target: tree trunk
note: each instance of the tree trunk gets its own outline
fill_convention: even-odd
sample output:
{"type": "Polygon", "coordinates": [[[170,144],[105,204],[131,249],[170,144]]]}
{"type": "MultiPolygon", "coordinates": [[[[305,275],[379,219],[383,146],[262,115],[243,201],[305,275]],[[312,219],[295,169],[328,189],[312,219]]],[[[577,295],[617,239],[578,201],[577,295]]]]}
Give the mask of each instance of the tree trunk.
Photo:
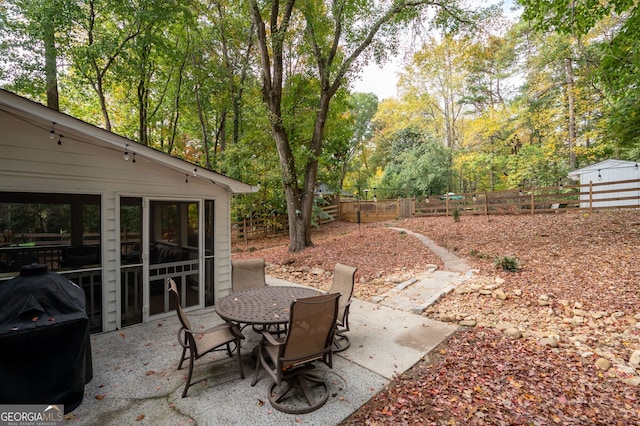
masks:
{"type": "MultiPolygon", "coordinates": [[[[257,0],[250,0],[250,9],[257,36],[257,42],[261,61],[263,100],[269,111],[271,128],[279,155],[282,181],[287,203],[290,240],[289,251],[298,252],[312,245],[310,233],[314,193],[325,125],[331,99],[341,85],[344,77],[354,62],[372,42],[378,31],[398,14],[407,9],[418,8],[432,2],[425,0],[418,0],[414,2],[395,2],[383,13],[374,19],[361,41],[354,46],[350,55],[342,51],[340,41],[344,36],[343,30],[345,5],[340,2],[333,4],[334,31],[332,40],[326,40],[320,34],[316,34],[316,18],[325,24],[322,19],[316,17],[316,13],[324,13],[323,2],[318,3],[320,9],[311,10],[312,2],[301,7],[305,22],[304,31],[313,52],[309,60],[317,66],[317,77],[320,85],[319,100],[312,138],[306,146],[309,152],[304,161],[304,178],[301,189],[296,169],[295,160],[282,117],[282,102],[283,84],[285,77],[292,75],[292,71],[284,72],[284,47],[291,25],[295,0],[270,1],[269,19],[263,20],[257,0]]],[[[293,28],[300,28],[299,23],[295,21],[293,28]]]]}
{"type": "Polygon", "coordinates": [[[47,94],[47,106],[52,109],[59,111],[59,102],[57,76],[57,51],[55,43],[55,30],[53,22],[44,22],[44,32],[45,62],[46,94],[47,94]]]}
{"type": "Polygon", "coordinates": [[[197,110],[201,133],[202,134],[203,148],[205,155],[205,167],[212,170],[212,165],[211,158],[209,150],[209,145],[208,128],[206,119],[203,110],[199,95],[200,89],[199,83],[197,84],[194,92],[197,110]]]}
{"type": "Polygon", "coordinates": [[[569,162],[570,170],[574,170],[576,163],[575,143],[576,137],[575,112],[575,104],[573,87],[574,81],[572,62],[571,58],[565,58],[565,66],[567,102],[568,112],[568,126],[569,162]]]}
{"type": "Polygon", "coordinates": [[[148,134],[147,130],[148,114],[148,91],[146,84],[145,77],[141,76],[139,80],[137,89],[138,105],[138,133],[139,143],[143,145],[148,145],[148,134]]]}

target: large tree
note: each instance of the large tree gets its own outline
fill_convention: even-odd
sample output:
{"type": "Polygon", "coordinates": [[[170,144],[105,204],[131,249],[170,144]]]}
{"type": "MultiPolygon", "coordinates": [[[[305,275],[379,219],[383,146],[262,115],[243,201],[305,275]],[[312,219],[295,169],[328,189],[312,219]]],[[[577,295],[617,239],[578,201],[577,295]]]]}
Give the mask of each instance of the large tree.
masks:
{"type": "MultiPolygon", "coordinates": [[[[604,114],[608,121],[609,140],[613,140],[617,146],[616,155],[633,159],[640,151],[637,147],[637,143],[640,138],[640,110],[637,106],[640,100],[636,90],[630,90],[636,83],[640,75],[638,71],[637,56],[639,10],[637,1],[627,0],[612,0],[608,1],[588,0],[577,2],[573,0],[517,0],[520,5],[524,6],[523,18],[539,30],[555,32],[576,38],[580,49],[585,50],[585,43],[580,38],[594,32],[595,44],[600,46],[601,50],[595,59],[600,62],[600,71],[594,80],[602,95],[607,97],[604,114]],[[626,150],[628,155],[621,155],[626,150]]],[[[574,141],[580,136],[576,134],[577,123],[572,118],[574,83],[574,60],[568,56],[565,62],[567,94],[569,107],[569,141],[574,141]]],[[[571,161],[575,164],[576,158],[575,153],[571,153],[571,161]]]]}
{"type": "Polygon", "coordinates": [[[257,39],[262,67],[263,99],[270,113],[271,130],[279,153],[282,180],[287,202],[290,240],[289,250],[293,252],[301,251],[312,244],[310,236],[314,190],[318,169],[318,160],[322,152],[325,126],[332,99],[354,66],[373,56],[383,58],[385,53],[393,52],[398,43],[398,31],[421,16],[425,18],[427,9],[435,9],[434,18],[438,24],[447,25],[452,18],[457,24],[468,19],[454,1],[412,0],[399,0],[392,2],[355,2],[348,0],[318,1],[275,0],[267,1],[250,0],[252,18],[257,30],[257,39]],[[283,112],[284,92],[295,70],[294,65],[303,73],[315,76],[317,103],[312,134],[305,142],[296,139],[287,126],[288,121],[283,112]],[[297,58],[295,65],[291,57],[297,58]]]}
{"type": "Polygon", "coordinates": [[[47,106],[59,111],[58,74],[58,62],[61,52],[66,51],[73,36],[73,24],[80,11],[75,1],[67,0],[40,0],[36,1],[9,0],[0,3],[0,49],[5,63],[2,67],[13,83],[12,89],[18,91],[35,91],[34,86],[44,85],[47,106]]]}

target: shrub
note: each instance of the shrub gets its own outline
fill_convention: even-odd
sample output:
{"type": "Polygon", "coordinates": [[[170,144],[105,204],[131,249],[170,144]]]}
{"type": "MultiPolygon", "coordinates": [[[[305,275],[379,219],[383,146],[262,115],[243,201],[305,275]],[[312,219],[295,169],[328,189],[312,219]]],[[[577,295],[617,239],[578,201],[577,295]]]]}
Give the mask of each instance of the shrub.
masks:
{"type": "Polygon", "coordinates": [[[457,207],[453,209],[452,213],[454,221],[455,222],[459,222],[460,220],[460,212],[458,208],[457,207]]]}
{"type": "Polygon", "coordinates": [[[502,256],[504,257],[499,257],[495,259],[494,264],[497,268],[500,268],[505,271],[512,272],[518,272],[519,268],[518,260],[514,257],[506,256],[502,256]]]}

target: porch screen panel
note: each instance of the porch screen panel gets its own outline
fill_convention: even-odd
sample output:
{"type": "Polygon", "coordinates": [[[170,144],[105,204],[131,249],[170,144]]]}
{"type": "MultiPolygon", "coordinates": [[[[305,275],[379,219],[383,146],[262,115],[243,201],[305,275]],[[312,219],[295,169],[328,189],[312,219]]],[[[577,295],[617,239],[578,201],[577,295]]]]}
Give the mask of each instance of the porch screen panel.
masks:
{"type": "Polygon", "coordinates": [[[122,327],[143,322],[143,278],[142,245],[143,234],[142,229],[142,198],[132,197],[121,197],[120,202],[120,250],[121,262],[120,279],[121,293],[120,302],[122,327]]]}
{"type": "Polygon", "coordinates": [[[197,202],[170,201],[151,201],[150,206],[150,241],[151,245],[149,254],[150,264],[149,272],[150,276],[149,287],[149,314],[153,315],[168,312],[176,307],[170,299],[166,286],[166,278],[172,278],[177,283],[183,307],[198,305],[201,288],[199,280],[199,206],[197,202]]]}
{"type": "Polygon", "coordinates": [[[92,332],[102,332],[102,278],[101,255],[101,197],[97,195],[50,193],[34,193],[0,192],[0,281],[9,279],[18,275],[21,267],[33,263],[45,264],[49,270],[63,275],[83,289],[86,297],[86,309],[92,332]]]}

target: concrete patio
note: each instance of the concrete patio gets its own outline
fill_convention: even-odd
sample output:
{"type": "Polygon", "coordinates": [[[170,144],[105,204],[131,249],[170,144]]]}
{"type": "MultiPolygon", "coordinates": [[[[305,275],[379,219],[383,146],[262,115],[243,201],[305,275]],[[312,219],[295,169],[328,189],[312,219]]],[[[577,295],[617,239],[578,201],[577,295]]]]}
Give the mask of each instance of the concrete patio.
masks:
{"type": "MultiPolygon", "coordinates": [[[[221,351],[197,361],[193,377],[201,377],[212,372],[217,376],[191,388],[186,399],[181,397],[187,369],[175,370],[181,351],[176,338],[179,326],[176,316],[109,333],[92,335],[93,379],[86,387],[82,404],[68,415],[67,424],[90,425],[120,425],[127,424],[171,425],[190,424],[213,425],[280,425],[284,424],[333,425],[340,423],[382,389],[394,376],[407,370],[457,328],[451,325],[432,320],[408,311],[354,299],[351,307],[350,324],[351,348],[334,356],[333,369],[319,368],[330,384],[330,398],[324,406],[314,412],[302,415],[285,414],[272,408],[267,399],[267,393],[271,383],[270,377],[262,370],[257,386],[251,387],[255,366],[250,350],[257,344],[259,337],[250,327],[244,329],[245,338],[241,351],[245,378],[241,381],[237,368],[237,361],[221,351]]],[[[221,321],[213,308],[189,314],[195,328],[207,328],[221,321]]],[[[292,284],[271,279],[270,285],[292,284]]],[[[425,294],[423,300],[427,300],[433,294],[425,294]]]]}

